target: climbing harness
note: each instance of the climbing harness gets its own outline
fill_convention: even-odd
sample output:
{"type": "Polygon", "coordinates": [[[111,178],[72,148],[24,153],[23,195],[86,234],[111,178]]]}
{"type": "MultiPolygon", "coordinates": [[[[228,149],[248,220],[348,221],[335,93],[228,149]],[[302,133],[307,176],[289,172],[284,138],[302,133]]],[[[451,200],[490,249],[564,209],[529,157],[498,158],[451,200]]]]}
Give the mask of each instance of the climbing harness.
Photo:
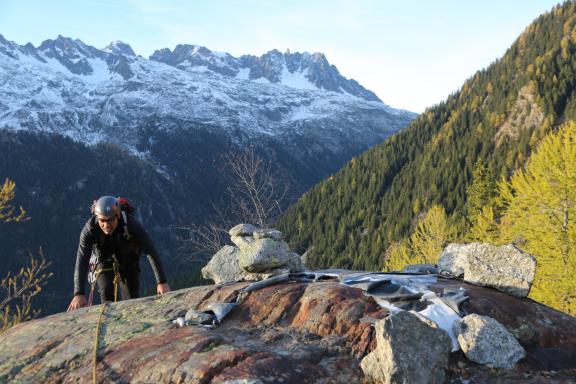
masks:
{"type": "Polygon", "coordinates": [[[90,260],[90,270],[88,276],[88,281],[91,287],[88,302],[88,306],[92,306],[93,302],[93,297],[95,288],[99,277],[101,273],[113,271],[114,273],[114,277],[113,281],[114,287],[114,302],[117,302],[118,294],[118,286],[122,279],[120,275],[120,271],[119,264],[115,255],[112,255],[112,260],[113,262],[112,267],[105,268],[97,266],[100,264],[98,255],[95,253],[93,253],[90,260]]]}

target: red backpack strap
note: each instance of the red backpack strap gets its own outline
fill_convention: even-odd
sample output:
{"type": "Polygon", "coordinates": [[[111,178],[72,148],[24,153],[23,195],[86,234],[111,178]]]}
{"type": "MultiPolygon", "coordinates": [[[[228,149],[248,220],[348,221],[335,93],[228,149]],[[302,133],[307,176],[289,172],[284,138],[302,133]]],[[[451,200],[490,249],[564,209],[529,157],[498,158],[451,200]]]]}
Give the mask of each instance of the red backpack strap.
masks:
{"type": "Polygon", "coordinates": [[[117,199],[118,201],[119,207],[120,205],[121,210],[129,214],[132,214],[135,210],[135,208],[133,204],[126,198],[122,197],[118,197],[117,199]]]}

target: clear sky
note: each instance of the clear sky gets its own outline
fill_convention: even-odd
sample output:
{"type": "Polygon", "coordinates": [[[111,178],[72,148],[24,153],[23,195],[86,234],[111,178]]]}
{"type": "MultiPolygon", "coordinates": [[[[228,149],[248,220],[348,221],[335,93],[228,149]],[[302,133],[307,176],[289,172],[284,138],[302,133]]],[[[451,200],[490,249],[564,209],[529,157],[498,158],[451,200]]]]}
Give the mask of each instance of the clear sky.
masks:
{"type": "Polygon", "coordinates": [[[466,79],[501,56],[525,28],[536,18],[557,4],[558,0],[395,0],[108,0],[0,0],[0,35],[21,45],[30,42],[36,46],[46,39],[53,39],[60,35],[82,40],[86,44],[101,48],[111,41],[121,40],[131,45],[137,54],[147,57],[157,49],[185,43],[205,46],[214,51],[227,52],[235,56],[246,54],[260,55],[272,49],[295,52],[323,52],[343,76],[354,79],[377,94],[387,105],[419,112],[441,101],[459,88],[466,79]]]}

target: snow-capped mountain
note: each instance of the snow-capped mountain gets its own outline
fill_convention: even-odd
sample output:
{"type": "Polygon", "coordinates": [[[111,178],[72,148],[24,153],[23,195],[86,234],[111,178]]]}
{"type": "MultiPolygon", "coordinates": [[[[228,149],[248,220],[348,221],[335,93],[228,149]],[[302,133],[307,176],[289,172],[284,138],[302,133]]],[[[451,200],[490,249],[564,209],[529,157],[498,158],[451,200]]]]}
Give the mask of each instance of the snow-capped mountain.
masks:
{"type": "Polygon", "coordinates": [[[354,81],[344,79],[322,54],[281,54],[274,50],[261,57],[245,56],[237,59],[227,54],[214,53],[203,47],[180,45],[172,52],[166,49],[155,52],[149,60],[135,54],[128,44],[113,42],[101,51],[80,41],[59,36],[56,40],[46,40],[37,49],[30,44],[21,46],[0,37],[0,128],[15,130],[21,129],[56,132],[87,143],[109,140],[134,150],[139,128],[146,121],[167,121],[157,129],[171,129],[174,120],[180,124],[192,121],[212,126],[214,130],[232,132],[238,140],[256,138],[263,135],[279,137],[310,134],[312,130],[336,131],[364,147],[374,144],[404,126],[415,114],[394,109],[380,102],[374,94],[364,89],[354,81]]]}
{"type": "Polygon", "coordinates": [[[341,75],[335,66],[330,65],[324,54],[320,53],[281,53],[277,50],[273,50],[259,57],[248,55],[235,58],[226,53],[213,52],[204,47],[192,45],[177,45],[173,52],[166,48],[154,52],[150,59],[162,62],[187,71],[211,71],[229,77],[259,81],[266,83],[280,84],[299,89],[318,89],[353,95],[368,101],[381,101],[374,93],[366,89],[353,80],[348,80],[341,75]]]}

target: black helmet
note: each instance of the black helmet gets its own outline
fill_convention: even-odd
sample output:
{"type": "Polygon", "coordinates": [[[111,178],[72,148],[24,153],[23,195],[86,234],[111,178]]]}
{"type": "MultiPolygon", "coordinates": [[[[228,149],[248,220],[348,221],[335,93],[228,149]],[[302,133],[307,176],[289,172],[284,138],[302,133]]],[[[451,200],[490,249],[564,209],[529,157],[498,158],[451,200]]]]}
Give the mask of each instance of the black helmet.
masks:
{"type": "Polygon", "coordinates": [[[98,200],[94,202],[92,211],[95,215],[107,217],[118,216],[120,215],[120,206],[116,197],[110,196],[101,196],[98,200]]]}

